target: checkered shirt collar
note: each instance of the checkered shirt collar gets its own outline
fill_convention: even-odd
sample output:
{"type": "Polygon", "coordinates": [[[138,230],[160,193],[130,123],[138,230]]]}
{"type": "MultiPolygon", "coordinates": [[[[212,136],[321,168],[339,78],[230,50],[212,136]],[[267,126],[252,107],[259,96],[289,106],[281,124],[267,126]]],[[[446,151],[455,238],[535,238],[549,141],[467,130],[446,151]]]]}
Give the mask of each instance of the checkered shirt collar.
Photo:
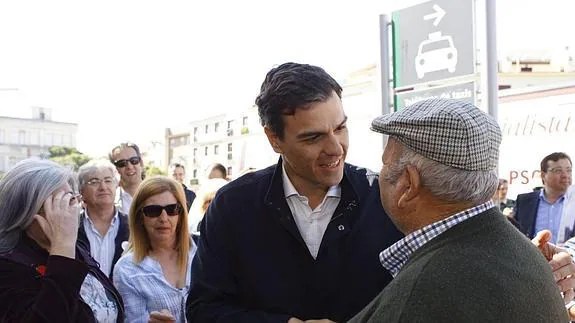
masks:
{"type": "Polygon", "coordinates": [[[408,235],[391,246],[381,252],[379,256],[381,264],[395,277],[413,253],[427,243],[447,230],[460,223],[491,208],[496,207],[491,200],[487,202],[460,212],[447,218],[428,225],[408,235]]]}

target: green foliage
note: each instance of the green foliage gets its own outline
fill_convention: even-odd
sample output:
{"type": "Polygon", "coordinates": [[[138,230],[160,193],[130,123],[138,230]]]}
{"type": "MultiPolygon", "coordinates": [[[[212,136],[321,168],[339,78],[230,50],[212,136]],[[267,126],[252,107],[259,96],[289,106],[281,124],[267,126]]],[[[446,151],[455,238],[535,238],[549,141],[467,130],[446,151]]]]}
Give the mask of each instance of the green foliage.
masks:
{"type": "Polygon", "coordinates": [[[162,175],[166,176],[168,174],[159,168],[155,166],[154,165],[153,163],[149,163],[145,165],[145,169],[144,169],[146,176],[146,178],[151,177],[157,175],[162,175]]]}
{"type": "Polygon", "coordinates": [[[85,155],[79,151],[75,148],[54,146],[49,149],[49,159],[57,163],[71,168],[76,172],[80,167],[92,159],[89,156],[85,155]]]}

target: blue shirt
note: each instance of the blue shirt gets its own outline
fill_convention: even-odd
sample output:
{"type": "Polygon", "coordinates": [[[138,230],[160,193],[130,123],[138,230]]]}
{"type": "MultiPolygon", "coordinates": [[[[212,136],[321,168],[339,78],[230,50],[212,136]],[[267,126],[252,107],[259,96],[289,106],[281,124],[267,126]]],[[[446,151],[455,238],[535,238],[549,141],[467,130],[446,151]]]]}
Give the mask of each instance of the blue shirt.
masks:
{"type": "Polygon", "coordinates": [[[552,204],[546,198],[544,194],[544,189],[540,189],[539,204],[535,221],[535,233],[546,229],[551,231],[552,235],[551,243],[556,244],[563,211],[563,207],[565,196],[562,196],[552,204]]]}
{"type": "Polygon", "coordinates": [[[126,323],[134,322],[132,323],[148,322],[150,312],[166,309],[175,317],[177,323],[182,323],[186,322],[185,315],[185,309],[186,297],[190,286],[191,278],[190,272],[191,268],[192,260],[196,250],[196,246],[192,243],[189,253],[185,287],[180,289],[173,286],[165,279],[160,263],[148,256],[143,259],[141,263],[136,264],[133,259],[133,251],[121,257],[115,266],[113,278],[114,284],[122,297],[125,307],[126,323]]]}

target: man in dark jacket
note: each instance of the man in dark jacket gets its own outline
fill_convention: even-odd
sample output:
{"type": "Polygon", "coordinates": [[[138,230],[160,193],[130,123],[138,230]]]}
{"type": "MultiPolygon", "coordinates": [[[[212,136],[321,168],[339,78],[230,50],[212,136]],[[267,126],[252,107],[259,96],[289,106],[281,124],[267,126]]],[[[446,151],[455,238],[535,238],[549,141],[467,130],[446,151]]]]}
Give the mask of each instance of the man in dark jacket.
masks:
{"type": "Polygon", "coordinates": [[[518,195],[514,211],[514,217],[520,225],[523,233],[532,239],[540,230],[549,229],[552,233],[552,243],[563,243],[575,234],[572,221],[563,221],[569,218],[563,211],[567,191],[572,182],[572,164],[571,159],[566,153],[560,152],[555,152],[544,157],[540,163],[541,177],[543,184],[543,188],[532,192],[518,195]]]}
{"type": "Polygon", "coordinates": [[[87,245],[93,258],[98,262],[102,271],[111,278],[114,266],[119,259],[123,252],[122,244],[128,241],[129,233],[128,217],[117,209],[114,202],[116,189],[118,185],[116,169],[110,161],[102,160],[92,160],[80,167],[78,174],[79,188],[83,198],[84,208],[80,216],[78,232],[78,240],[87,245]]]}
{"type": "Polygon", "coordinates": [[[169,173],[172,177],[174,179],[180,183],[182,184],[184,191],[186,199],[187,209],[189,210],[192,204],[196,197],[196,194],[185,186],[184,182],[185,178],[185,168],[182,164],[176,163],[173,164],[169,166],[169,173]]]}
{"type": "Polygon", "coordinates": [[[273,148],[281,157],[277,165],[243,176],[219,190],[200,226],[199,248],[192,266],[192,285],[187,301],[187,317],[190,322],[299,322],[310,319],[346,320],[356,313],[390,281],[391,277],[378,262],[378,253],[402,236],[388,219],[379,202],[376,173],[344,163],[348,145],[347,118],[343,110],[340,85],[322,69],[314,66],[286,63],[268,72],[256,102],[265,132],[273,148]]]}

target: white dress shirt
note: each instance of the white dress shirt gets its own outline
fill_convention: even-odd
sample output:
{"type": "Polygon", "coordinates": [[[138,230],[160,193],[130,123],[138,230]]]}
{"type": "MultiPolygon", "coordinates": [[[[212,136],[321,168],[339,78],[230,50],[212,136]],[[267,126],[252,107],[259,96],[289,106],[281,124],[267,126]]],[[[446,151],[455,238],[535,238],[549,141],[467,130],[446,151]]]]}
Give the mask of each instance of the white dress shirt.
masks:
{"type": "Polygon", "coordinates": [[[118,211],[116,210],[111,222],[110,226],[103,238],[94,225],[88,214],[88,210],[86,209],[83,223],[85,232],[90,244],[90,252],[92,256],[100,265],[101,271],[109,277],[111,272],[113,259],[115,251],[115,239],[119,230],[119,221],[118,211]]]}
{"type": "Polygon", "coordinates": [[[330,187],[323,201],[313,210],[310,208],[308,198],[299,194],[291,182],[285,171],[285,169],[282,164],[282,171],[284,194],[299,231],[309,250],[313,258],[316,259],[323,236],[331,219],[333,214],[339,203],[341,196],[341,187],[337,185],[330,187]]]}
{"type": "Polygon", "coordinates": [[[133,200],[133,197],[126,191],[120,186],[119,185],[116,194],[116,206],[119,211],[126,215],[129,215],[129,211],[133,200]]]}

